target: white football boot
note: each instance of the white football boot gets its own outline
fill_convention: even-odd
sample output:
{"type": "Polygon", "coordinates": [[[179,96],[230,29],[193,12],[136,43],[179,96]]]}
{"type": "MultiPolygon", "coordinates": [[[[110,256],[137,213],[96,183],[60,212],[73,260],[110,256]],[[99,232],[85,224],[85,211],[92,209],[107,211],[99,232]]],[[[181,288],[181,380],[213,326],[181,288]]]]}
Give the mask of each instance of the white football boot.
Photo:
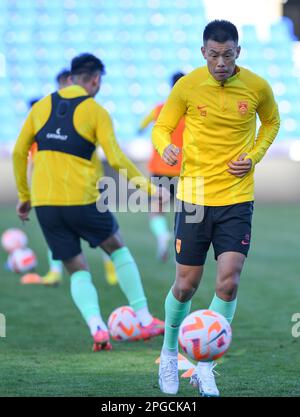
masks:
{"type": "Polygon", "coordinates": [[[162,392],[168,394],[176,394],[179,388],[178,365],[178,355],[169,355],[165,353],[161,352],[159,370],[159,385],[162,392]]]}
{"type": "Polygon", "coordinates": [[[217,364],[214,362],[198,362],[197,366],[194,373],[191,378],[190,382],[194,387],[198,387],[200,395],[203,397],[220,397],[219,391],[216,385],[215,380],[214,369],[217,364]]]}

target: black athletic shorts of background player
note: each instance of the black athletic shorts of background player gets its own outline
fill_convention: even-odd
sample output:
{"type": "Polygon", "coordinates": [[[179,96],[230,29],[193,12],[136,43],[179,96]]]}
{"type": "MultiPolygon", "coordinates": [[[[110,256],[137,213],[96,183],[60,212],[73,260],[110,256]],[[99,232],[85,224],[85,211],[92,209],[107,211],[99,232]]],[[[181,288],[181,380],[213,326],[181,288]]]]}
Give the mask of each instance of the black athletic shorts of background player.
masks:
{"type": "Polygon", "coordinates": [[[89,243],[90,247],[94,248],[98,246],[105,240],[114,234],[119,228],[117,221],[110,211],[100,212],[97,209],[96,203],[76,206],[39,206],[35,207],[37,217],[45,238],[52,253],[54,259],[65,260],[69,259],[81,253],[81,248],[80,239],[83,239],[89,243]]]}
{"type": "Polygon", "coordinates": [[[195,266],[204,265],[211,242],[214,248],[215,260],[221,254],[228,251],[239,252],[247,256],[250,247],[251,231],[251,225],[254,203],[253,201],[223,206],[197,206],[178,201],[178,205],[175,220],[175,246],[176,260],[179,264],[195,266]],[[196,218],[190,216],[195,216],[196,208],[198,209],[198,222],[196,218]],[[194,218],[196,222],[188,222],[194,218]]]}

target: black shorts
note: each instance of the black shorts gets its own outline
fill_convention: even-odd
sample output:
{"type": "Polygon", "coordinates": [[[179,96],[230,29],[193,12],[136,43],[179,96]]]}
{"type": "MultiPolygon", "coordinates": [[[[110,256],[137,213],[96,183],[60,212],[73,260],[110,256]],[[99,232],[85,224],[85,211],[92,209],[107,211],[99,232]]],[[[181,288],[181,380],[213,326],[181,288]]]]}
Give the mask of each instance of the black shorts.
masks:
{"type": "Polygon", "coordinates": [[[81,238],[87,241],[92,248],[97,247],[102,242],[114,234],[118,229],[118,224],[111,212],[107,211],[103,213],[98,211],[95,203],[91,204],[78,206],[41,206],[35,207],[36,214],[46,240],[51,251],[54,259],[65,260],[69,259],[81,253],[81,247],[80,240],[81,238]]]}
{"type": "Polygon", "coordinates": [[[170,193],[172,197],[176,196],[178,181],[179,176],[173,176],[175,177],[169,176],[159,175],[152,173],[150,178],[152,182],[156,185],[163,186],[165,186],[170,193]],[[164,178],[165,180],[165,181],[163,180],[164,178]]]}
{"type": "Polygon", "coordinates": [[[254,203],[253,201],[224,206],[197,206],[179,201],[177,211],[175,218],[175,246],[176,260],[179,264],[195,266],[204,265],[211,242],[214,248],[215,260],[221,254],[228,251],[239,252],[247,256],[250,247],[251,229],[251,225],[254,203]],[[197,216],[195,214],[197,208],[197,216]]]}

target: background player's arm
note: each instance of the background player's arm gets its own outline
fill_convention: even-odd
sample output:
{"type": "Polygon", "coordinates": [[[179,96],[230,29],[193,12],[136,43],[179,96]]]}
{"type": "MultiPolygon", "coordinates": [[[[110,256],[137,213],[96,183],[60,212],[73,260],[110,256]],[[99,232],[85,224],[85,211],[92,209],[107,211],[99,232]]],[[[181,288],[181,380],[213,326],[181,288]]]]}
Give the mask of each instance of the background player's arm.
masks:
{"type": "Polygon", "coordinates": [[[180,120],[186,112],[186,105],[185,101],[182,97],[182,88],[179,80],[174,87],[158,118],[152,131],[152,141],[155,148],[162,157],[165,162],[170,165],[175,165],[177,162],[177,156],[180,150],[175,145],[171,144],[171,135],[176,128],[180,120]]]}
{"type": "Polygon", "coordinates": [[[18,193],[18,197],[20,202],[25,202],[30,200],[30,194],[27,177],[27,173],[28,153],[34,141],[34,130],[33,123],[32,112],[30,112],[22,128],[14,148],[13,153],[13,166],[14,172],[18,193]]]}
{"type": "Polygon", "coordinates": [[[102,148],[107,158],[109,164],[117,171],[122,170],[126,170],[126,175],[127,179],[137,185],[148,194],[153,195],[156,193],[156,186],[150,182],[125,155],[120,148],[117,142],[114,131],[112,121],[108,113],[104,109],[100,108],[98,109],[97,126],[97,132],[96,132],[99,144],[102,148]]]}
{"type": "Polygon", "coordinates": [[[251,158],[253,165],[259,162],[263,158],[271,144],[272,144],[278,132],[280,124],[280,119],[277,105],[274,98],[273,93],[270,86],[266,83],[265,88],[261,92],[261,99],[258,107],[257,112],[261,122],[261,125],[259,129],[254,148],[247,154],[247,158],[251,158]]]}
{"type": "Polygon", "coordinates": [[[139,127],[138,132],[138,133],[142,133],[151,123],[155,121],[156,117],[156,113],[154,108],[142,121],[139,127]]]}

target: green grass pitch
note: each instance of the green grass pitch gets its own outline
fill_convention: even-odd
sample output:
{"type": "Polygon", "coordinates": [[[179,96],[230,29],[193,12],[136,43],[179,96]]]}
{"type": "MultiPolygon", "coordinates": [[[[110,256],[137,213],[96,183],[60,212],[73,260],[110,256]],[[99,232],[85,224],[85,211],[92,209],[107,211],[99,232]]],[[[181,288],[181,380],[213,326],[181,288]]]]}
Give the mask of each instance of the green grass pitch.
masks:
{"type": "MultiPolygon", "coordinates": [[[[159,355],[162,342],[162,337],[146,342],[124,343],[113,343],[113,351],[96,353],[91,352],[92,342],[87,328],[71,300],[69,289],[69,279],[65,274],[63,284],[57,288],[19,285],[19,275],[7,272],[2,268],[0,274],[0,312],[6,315],[7,325],[7,337],[0,339],[0,396],[143,396],[156,397],[163,396],[158,387],[156,359],[159,355]]],[[[300,358],[299,351],[300,339],[291,336],[292,314],[300,311],[300,275],[299,246],[300,226],[298,206],[270,206],[256,206],[255,212],[251,252],[243,272],[238,298],[238,307],[233,326],[233,340],[231,348],[218,367],[217,383],[222,396],[296,396],[300,394],[299,380],[300,358]]],[[[147,214],[123,214],[118,216],[124,239],[134,255],[139,266],[152,313],[163,319],[163,303],[174,277],[173,249],[170,261],[163,266],[155,260],[155,243],[148,229],[147,214]]],[[[99,251],[90,249],[84,244],[94,279],[100,295],[102,314],[106,320],[112,310],[128,303],[117,286],[109,286],[105,281],[99,251]]],[[[207,308],[213,295],[215,276],[215,263],[210,252],[201,285],[193,300],[192,309],[207,308]]],[[[38,254],[40,274],[46,272],[46,247],[33,212],[25,230],[29,237],[30,246],[38,254]]],[[[0,233],[7,228],[20,225],[13,208],[2,208],[0,212],[0,233]]],[[[187,380],[181,380],[179,395],[188,397],[197,396],[197,391],[190,387],[187,380]]],[[[1,268],[6,259],[6,254],[0,249],[1,268]]]]}

